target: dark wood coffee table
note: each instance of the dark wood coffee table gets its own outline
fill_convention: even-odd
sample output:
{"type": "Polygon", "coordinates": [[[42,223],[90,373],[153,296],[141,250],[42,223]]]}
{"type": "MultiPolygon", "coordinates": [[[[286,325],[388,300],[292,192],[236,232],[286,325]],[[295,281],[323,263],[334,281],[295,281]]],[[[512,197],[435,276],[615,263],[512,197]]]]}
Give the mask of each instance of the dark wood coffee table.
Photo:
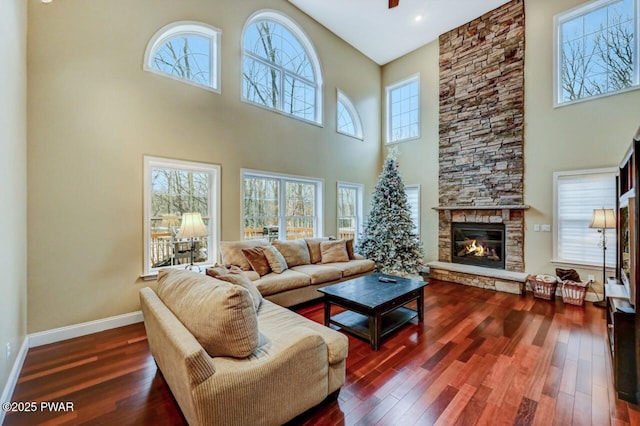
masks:
{"type": "Polygon", "coordinates": [[[424,320],[424,288],[428,282],[397,277],[378,273],[375,273],[318,289],[324,296],[324,324],[328,326],[333,324],[356,336],[369,341],[373,350],[379,350],[380,340],[417,316],[420,323],[424,320]],[[347,309],[337,315],[331,316],[331,304],[347,309]],[[417,305],[416,310],[403,306],[415,300],[417,305]],[[397,282],[381,282],[381,278],[391,278],[397,282]]]}

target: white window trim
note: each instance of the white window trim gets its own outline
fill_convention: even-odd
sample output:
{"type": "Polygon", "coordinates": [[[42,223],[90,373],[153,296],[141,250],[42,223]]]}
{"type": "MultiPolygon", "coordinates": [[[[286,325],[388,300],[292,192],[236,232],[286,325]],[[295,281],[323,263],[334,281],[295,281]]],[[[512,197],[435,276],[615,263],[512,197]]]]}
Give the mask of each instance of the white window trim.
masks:
{"type": "Polygon", "coordinates": [[[561,33],[561,24],[576,17],[586,14],[619,0],[595,0],[588,3],[579,5],[567,11],[561,13],[554,16],[554,41],[553,46],[554,50],[553,59],[553,107],[556,108],[603,98],[640,89],[640,0],[634,0],[635,14],[636,15],[635,36],[636,41],[633,52],[635,63],[634,77],[635,83],[630,87],[610,92],[583,98],[561,102],[562,92],[562,86],[560,82],[561,75],[560,71],[562,50],[561,47],[562,40],[561,33]]]}
{"type": "Polygon", "coordinates": [[[221,165],[186,161],[150,156],[144,156],[143,164],[144,174],[143,182],[144,190],[144,257],[143,273],[142,277],[146,280],[155,278],[159,269],[170,268],[182,269],[185,265],[178,265],[160,268],[152,268],[150,264],[150,249],[151,231],[149,223],[149,219],[151,212],[151,168],[167,168],[209,173],[209,205],[210,219],[208,225],[207,261],[204,263],[215,263],[218,258],[218,249],[220,237],[220,199],[221,165]]]}
{"type": "MultiPolygon", "coordinates": [[[[558,211],[558,180],[565,176],[573,176],[610,173],[615,175],[618,171],[618,169],[614,167],[607,167],[609,168],[587,169],[568,171],[553,172],[553,225],[552,229],[553,249],[553,257],[550,262],[552,263],[560,265],[576,267],[580,268],[585,267],[593,267],[602,268],[602,264],[595,264],[584,262],[570,261],[562,259],[559,259],[558,250],[558,228],[559,224],[558,211]]],[[[606,268],[610,269],[615,268],[615,265],[607,265],[606,268]]],[[[607,247],[612,244],[610,238],[607,247]]]]}
{"type": "Polygon", "coordinates": [[[147,45],[144,56],[143,69],[167,78],[217,93],[221,94],[221,39],[222,31],[215,27],[204,23],[193,21],[178,21],[166,25],[157,31],[152,37],[147,45]],[[211,85],[203,85],[196,82],[168,74],[154,68],[152,62],[158,49],[162,47],[168,40],[181,34],[195,35],[211,39],[210,65],[211,69],[210,82],[211,85]]]}
{"type": "Polygon", "coordinates": [[[416,227],[416,231],[418,239],[422,238],[421,237],[421,213],[422,215],[421,206],[421,185],[419,184],[413,184],[411,185],[405,185],[405,194],[407,188],[417,190],[418,214],[418,222],[416,227]]]}
{"type": "MultiPolygon", "coordinates": [[[[321,65],[317,51],[309,36],[306,33],[294,20],[282,12],[271,9],[265,9],[254,12],[247,20],[243,28],[240,43],[241,57],[239,62],[240,90],[240,98],[242,102],[304,122],[318,126],[323,128],[323,93],[324,89],[323,74],[321,65]],[[247,28],[258,20],[271,20],[283,26],[295,36],[305,50],[313,68],[315,77],[316,95],[315,115],[314,120],[310,120],[290,114],[280,109],[273,108],[253,102],[245,98],[242,88],[243,87],[244,57],[246,53],[244,47],[244,39],[247,28]]],[[[252,55],[251,58],[255,59],[252,55]]]]}
{"type": "MultiPolygon", "coordinates": [[[[281,181],[287,181],[302,182],[316,185],[316,196],[315,205],[317,221],[314,231],[314,236],[319,237],[323,236],[324,222],[324,179],[305,176],[294,175],[274,172],[269,172],[251,169],[246,169],[242,168],[240,178],[241,187],[240,216],[240,239],[244,239],[244,189],[244,179],[246,176],[270,179],[275,179],[281,181]]],[[[286,229],[282,229],[284,225],[283,226],[285,215],[281,212],[286,212],[285,197],[279,197],[279,214],[278,218],[279,228],[279,235],[286,235],[286,229]]]]}
{"type": "MultiPolygon", "coordinates": [[[[365,187],[364,184],[355,183],[340,181],[338,181],[336,188],[336,219],[339,220],[338,202],[337,195],[338,197],[340,187],[354,189],[356,190],[356,227],[355,231],[354,242],[358,242],[358,236],[361,235],[364,229],[364,191],[365,187]]],[[[336,226],[338,225],[336,222],[336,226]]]]}
{"type": "Polygon", "coordinates": [[[355,106],[351,100],[344,92],[337,88],[337,103],[342,103],[347,110],[351,117],[354,127],[354,134],[350,134],[339,130],[338,125],[339,125],[338,121],[337,106],[336,104],[336,132],[356,139],[364,140],[363,135],[363,131],[362,122],[359,114],[355,106]]]}
{"type": "Polygon", "coordinates": [[[422,108],[421,101],[421,94],[420,73],[416,73],[404,79],[391,84],[385,87],[385,110],[386,114],[385,118],[386,132],[386,145],[401,143],[422,138],[421,137],[422,108]],[[416,136],[395,140],[391,140],[391,99],[390,94],[394,89],[411,83],[416,81],[418,86],[418,132],[416,136]]]}

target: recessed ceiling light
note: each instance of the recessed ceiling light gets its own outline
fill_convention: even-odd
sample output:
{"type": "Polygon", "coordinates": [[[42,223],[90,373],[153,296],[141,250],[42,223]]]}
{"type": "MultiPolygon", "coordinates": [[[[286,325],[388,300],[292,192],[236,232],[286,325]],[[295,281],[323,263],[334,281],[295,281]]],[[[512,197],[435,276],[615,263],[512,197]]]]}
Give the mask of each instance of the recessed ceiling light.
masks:
{"type": "Polygon", "coordinates": [[[52,2],[54,0],[41,0],[42,3],[47,4],[52,2]]]}
{"type": "Polygon", "coordinates": [[[420,22],[423,18],[423,16],[421,15],[417,15],[414,19],[416,22],[420,22]]]}

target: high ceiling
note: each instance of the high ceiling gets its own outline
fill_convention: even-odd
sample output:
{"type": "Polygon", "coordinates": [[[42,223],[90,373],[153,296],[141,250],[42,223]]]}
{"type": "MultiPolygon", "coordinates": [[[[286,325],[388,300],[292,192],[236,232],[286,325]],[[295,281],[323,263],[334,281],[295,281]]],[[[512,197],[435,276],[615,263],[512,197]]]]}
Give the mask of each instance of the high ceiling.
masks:
{"type": "Polygon", "coordinates": [[[288,0],[293,4],[377,63],[383,65],[413,50],[438,38],[439,35],[470,21],[508,2],[510,0],[400,0],[399,6],[392,9],[388,9],[388,0],[288,0]]]}

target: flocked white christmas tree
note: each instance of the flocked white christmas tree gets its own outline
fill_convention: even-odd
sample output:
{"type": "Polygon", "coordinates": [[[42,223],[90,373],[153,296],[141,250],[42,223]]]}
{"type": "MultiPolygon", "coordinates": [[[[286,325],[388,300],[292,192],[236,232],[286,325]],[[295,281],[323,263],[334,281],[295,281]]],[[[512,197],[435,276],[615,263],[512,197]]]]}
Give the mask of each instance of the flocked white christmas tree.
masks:
{"type": "Polygon", "coordinates": [[[423,264],[423,257],[422,247],[417,235],[412,219],[404,184],[398,170],[399,166],[396,160],[396,151],[392,149],[386,159],[371,201],[371,207],[366,226],[356,246],[357,252],[367,258],[375,261],[377,271],[388,274],[402,276],[414,275],[419,273],[423,264]]]}

